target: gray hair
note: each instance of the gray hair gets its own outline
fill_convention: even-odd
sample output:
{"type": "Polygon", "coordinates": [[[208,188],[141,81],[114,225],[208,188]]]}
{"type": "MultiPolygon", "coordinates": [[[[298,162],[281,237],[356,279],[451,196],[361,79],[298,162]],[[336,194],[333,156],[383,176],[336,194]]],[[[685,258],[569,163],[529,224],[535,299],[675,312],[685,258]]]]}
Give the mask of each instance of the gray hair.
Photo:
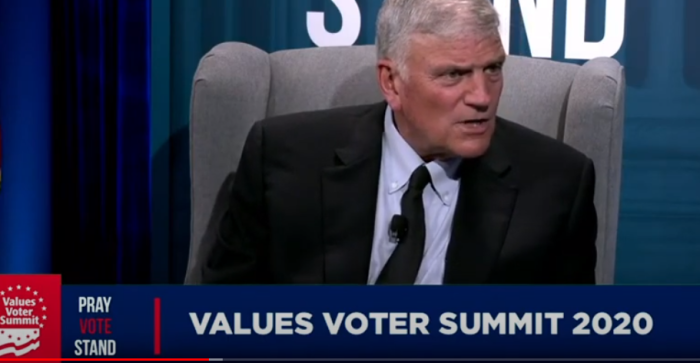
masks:
{"type": "Polygon", "coordinates": [[[477,34],[485,36],[497,35],[500,22],[498,14],[490,0],[385,0],[379,12],[377,20],[376,41],[377,55],[379,59],[391,58],[398,63],[399,71],[403,73],[411,36],[418,34],[433,35],[449,39],[453,39],[470,34],[477,34]]]}

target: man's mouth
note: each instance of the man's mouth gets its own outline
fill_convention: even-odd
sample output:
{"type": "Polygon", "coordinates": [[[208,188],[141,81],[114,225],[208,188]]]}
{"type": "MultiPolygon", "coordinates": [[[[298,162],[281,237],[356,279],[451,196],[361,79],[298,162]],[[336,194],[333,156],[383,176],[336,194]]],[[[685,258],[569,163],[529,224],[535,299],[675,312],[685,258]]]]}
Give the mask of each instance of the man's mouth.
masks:
{"type": "Polygon", "coordinates": [[[488,119],[474,119],[472,120],[468,120],[462,121],[459,123],[468,124],[482,124],[488,121],[488,119]]]}
{"type": "Polygon", "coordinates": [[[489,126],[489,122],[488,124],[489,119],[485,118],[475,119],[466,120],[458,122],[456,126],[460,129],[461,132],[474,136],[481,135],[487,132],[489,126]]]}

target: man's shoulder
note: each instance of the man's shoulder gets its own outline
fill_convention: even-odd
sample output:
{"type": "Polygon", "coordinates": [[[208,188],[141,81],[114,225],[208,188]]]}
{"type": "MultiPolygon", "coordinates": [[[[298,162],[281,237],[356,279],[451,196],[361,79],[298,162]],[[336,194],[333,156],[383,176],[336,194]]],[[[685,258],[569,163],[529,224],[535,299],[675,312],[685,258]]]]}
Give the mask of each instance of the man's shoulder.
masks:
{"type": "Polygon", "coordinates": [[[305,135],[331,132],[332,131],[338,132],[353,127],[355,119],[364,117],[381,105],[377,103],[353,106],[335,107],[326,109],[316,110],[302,111],[275,116],[258,121],[267,134],[268,133],[287,135],[291,134],[295,135],[305,135]]]}
{"type": "MultiPolygon", "coordinates": [[[[326,165],[333,156],[333,151],[352,142],[358,125],[369,125],[380,124],[382,115],[386,106],[378,103],[366,105],[333,108],[321,110],[299,112],[276,116],[258,121],[257,126],[261,135],[262,146],[267,159],[272,162],[287,165],[291,163],[303,162],[305,167],[313,167],[317,165],[326,165]]],[[[370,132],[376,128],[367,128],[370,132]]]]}
{"type": "Polygon", "coordinates": [[[497,127],[501,142],[508,151],[509,158],[518,166],[532,174],[543,176],[549,174],[566,174],[579,176],[584,165],[590,161],[584,153],[565,143],[512,121],[499,118],[497,127]]]}

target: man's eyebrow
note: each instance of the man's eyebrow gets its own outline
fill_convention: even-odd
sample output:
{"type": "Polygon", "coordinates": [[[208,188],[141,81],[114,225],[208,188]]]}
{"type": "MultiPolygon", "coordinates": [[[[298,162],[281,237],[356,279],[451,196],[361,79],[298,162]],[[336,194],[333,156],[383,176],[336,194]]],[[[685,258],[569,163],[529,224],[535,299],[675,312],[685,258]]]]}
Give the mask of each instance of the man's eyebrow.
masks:
{"type": "Polygon", "coordinates": [[[496,58],[487,64],[489,65],[498,64],[502,64],[506,62],[507,56],[505,55],[503,55],[496,58]]]}
{"type": "Polygon", "coordinates": [[[470,71],[476,68],[482,68],[489,67],[495,65],[500,65],[504,64],[507,58],[504,56],[502,57],[496,58],[490,61],[486,62],[482,65],[474,63],[467,64],[447,63],[436,65],[433,69],[440,71],[454,70],[461,71],[470,71]]]}

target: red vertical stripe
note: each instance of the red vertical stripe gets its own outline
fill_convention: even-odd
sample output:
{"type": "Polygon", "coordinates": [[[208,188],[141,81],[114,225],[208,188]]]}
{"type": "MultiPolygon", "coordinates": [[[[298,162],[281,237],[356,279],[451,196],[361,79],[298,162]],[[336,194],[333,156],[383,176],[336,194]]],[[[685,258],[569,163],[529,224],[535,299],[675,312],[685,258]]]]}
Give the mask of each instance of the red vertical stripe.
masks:
{"type": "Polygon", "coordinates": [[[161,303],[160,298],[155,298],[154,301],[154,354],[159,355],[161,351],[161,303]]]}

